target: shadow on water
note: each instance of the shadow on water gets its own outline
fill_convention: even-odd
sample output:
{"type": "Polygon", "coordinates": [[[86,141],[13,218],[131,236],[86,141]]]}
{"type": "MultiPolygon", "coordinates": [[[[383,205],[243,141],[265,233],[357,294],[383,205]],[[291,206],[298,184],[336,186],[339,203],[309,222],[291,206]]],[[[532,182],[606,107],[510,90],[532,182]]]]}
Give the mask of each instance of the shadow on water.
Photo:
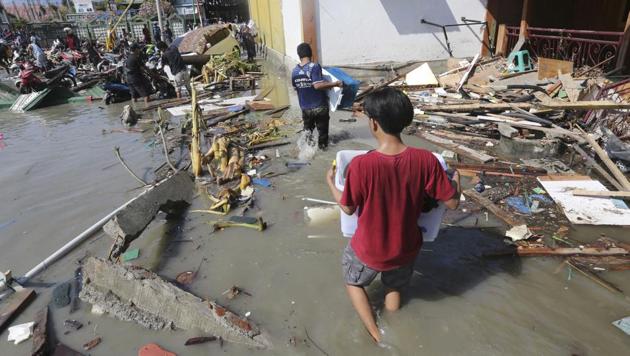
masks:
{"type": "Polygon", "coordinates": [[[422,251],[415,263],[412,281],[406,293],[408,299],[418,298],[426,300],[437,300],[450,296],[458,296],[475,287],[494,274],[507,273],[512,276],[520,275],[522,264],[520,258],[515,256],[501,257],[491,257],[483,256],[499,251],[504,251],[508,248],[501,238],[490,235],[486,232],[478,229],[449,228],[442,230],[440,237],[433,242],[423,244],[422,251]]]}

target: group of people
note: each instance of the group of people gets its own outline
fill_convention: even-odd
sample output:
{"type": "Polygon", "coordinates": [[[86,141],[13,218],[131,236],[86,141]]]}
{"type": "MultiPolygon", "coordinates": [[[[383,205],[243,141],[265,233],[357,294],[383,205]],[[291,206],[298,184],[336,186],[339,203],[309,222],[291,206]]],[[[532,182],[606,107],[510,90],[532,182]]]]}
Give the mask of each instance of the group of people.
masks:
{"type": "MultiPolygon", "coordinates": [[[[344,190],[340,190],[335,186],[336,166],[332,166],[326,175],[326,182],[334,199],[344,213],[349,215],[358,214],[358,223],[356,231],[342,253],[341,269],[346,291],[353,306],[371,338],[377,343],[381,343],[383,336],[378,326],[366,289],[379,274],[385,288],[384,309],[389,312],[399,310],[401,303],[401,292],[409,283],[413,274],[414,264],[423,242],[422,232],[418,225],[419,216],[440,200],[450,209],[456,209],[459,204],[461,189],[458,171],[452,171],[450,179],[436,156],[428,151],[407,146],[400,137],[404,128],[411,124],[415,109],[406,94],[396,88],[384,87],[366,96],[358,114],[366,119],[368,128],[377,142],[376,148],[353,159],[343,173],[345,180],[344,190]]],[[[296,48],[300,61],[293,70],[291,79],[298,96],[303,118],[304,131],[311,136],[316,128],[318,132],[318,144],[321,149],[327,149],[330,116],[326,91],[331,88],[344,86],[342,82],[331,82],[324,79],[321,66],[312,60],[313,54],[309,44],[303,43],[296,48]]]]}
{"type": "MultiPolygon", "coordinates": [[[[147,103],[151,100],[151,95],[154,91],[150,80],[147,78],[143,48],[139,43],[132,43],[124,65],[126,77],[126,81],[134,102],[141,98],[147,103]]],[[[190,78],[188,70],[178,49],[177,46],[170,45],[160,40],[156,45],[161,54],[160,60],[165,70],[169,70],[173,79],[171,84],[174,86],[177,98],[182,97],[182,88],[186,88],[190,94],[190,78]]]]}

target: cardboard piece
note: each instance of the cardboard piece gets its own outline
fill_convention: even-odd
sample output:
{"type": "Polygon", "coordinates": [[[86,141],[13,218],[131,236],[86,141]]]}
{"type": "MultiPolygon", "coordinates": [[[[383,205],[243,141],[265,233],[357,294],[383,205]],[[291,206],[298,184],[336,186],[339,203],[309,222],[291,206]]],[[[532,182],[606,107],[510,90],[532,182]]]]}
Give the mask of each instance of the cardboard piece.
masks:
{"type": "Polygon", "coordinates": [[[542,57],[538,57],[538,79],[541,80],[547,78],[554,78],[558,76],[558,72],[559,70],[562,74],[571,73],[573,72],[573,62],[546,58],[542,57]]]}
{"type": "Polygon", "coordinates": [[[438,86],[438,81],[434,74],[430,68],[428,63],[425,63],[406,74],[405,79],[406,85],[411,86],[438,86]]]}

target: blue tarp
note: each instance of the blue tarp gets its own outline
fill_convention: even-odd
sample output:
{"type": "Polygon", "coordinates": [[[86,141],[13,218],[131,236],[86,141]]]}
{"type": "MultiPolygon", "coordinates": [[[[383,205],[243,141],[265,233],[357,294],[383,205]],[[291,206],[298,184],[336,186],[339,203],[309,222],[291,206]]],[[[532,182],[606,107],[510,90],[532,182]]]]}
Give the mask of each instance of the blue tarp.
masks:
{"type": "Polygon", "coordinates": [[[334,67],[324,67],[328,72],[344,83],[343,91],[342,92],[343,96],[338,108],[347,108],[351,107],[356,97],[359,87],[360,82],[354,79],[342,70],[338,68],[334,67]]]}

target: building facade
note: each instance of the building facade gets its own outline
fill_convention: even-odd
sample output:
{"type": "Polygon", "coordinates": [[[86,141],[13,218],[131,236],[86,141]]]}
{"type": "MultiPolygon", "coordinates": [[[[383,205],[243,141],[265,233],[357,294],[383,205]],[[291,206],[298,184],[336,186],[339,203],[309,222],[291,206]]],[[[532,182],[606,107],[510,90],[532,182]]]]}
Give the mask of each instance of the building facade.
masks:
{"type": "Polygon", "coordinates": [[[295,49],[300,42],[309,42],[316,51],[319,60],[329,65],[374,63],[387,61],[402,62],[414,60],[435,60],[450,57],[449,46],[454,57],[470,57],[479,52],[482,45],[483,27],[476,24],[462,22],[462,17],[475,21],[484,21],[487,0],[343,0],[250,0],[250,16],[257,24],[262,42],[275,54],[291,60],[297,60],[295,49]],[[459,25],[446,27],[447,41],[442,28],[435,25],[459,25]],[[423,19],[434,24],[422,23],[423,19]]]}

